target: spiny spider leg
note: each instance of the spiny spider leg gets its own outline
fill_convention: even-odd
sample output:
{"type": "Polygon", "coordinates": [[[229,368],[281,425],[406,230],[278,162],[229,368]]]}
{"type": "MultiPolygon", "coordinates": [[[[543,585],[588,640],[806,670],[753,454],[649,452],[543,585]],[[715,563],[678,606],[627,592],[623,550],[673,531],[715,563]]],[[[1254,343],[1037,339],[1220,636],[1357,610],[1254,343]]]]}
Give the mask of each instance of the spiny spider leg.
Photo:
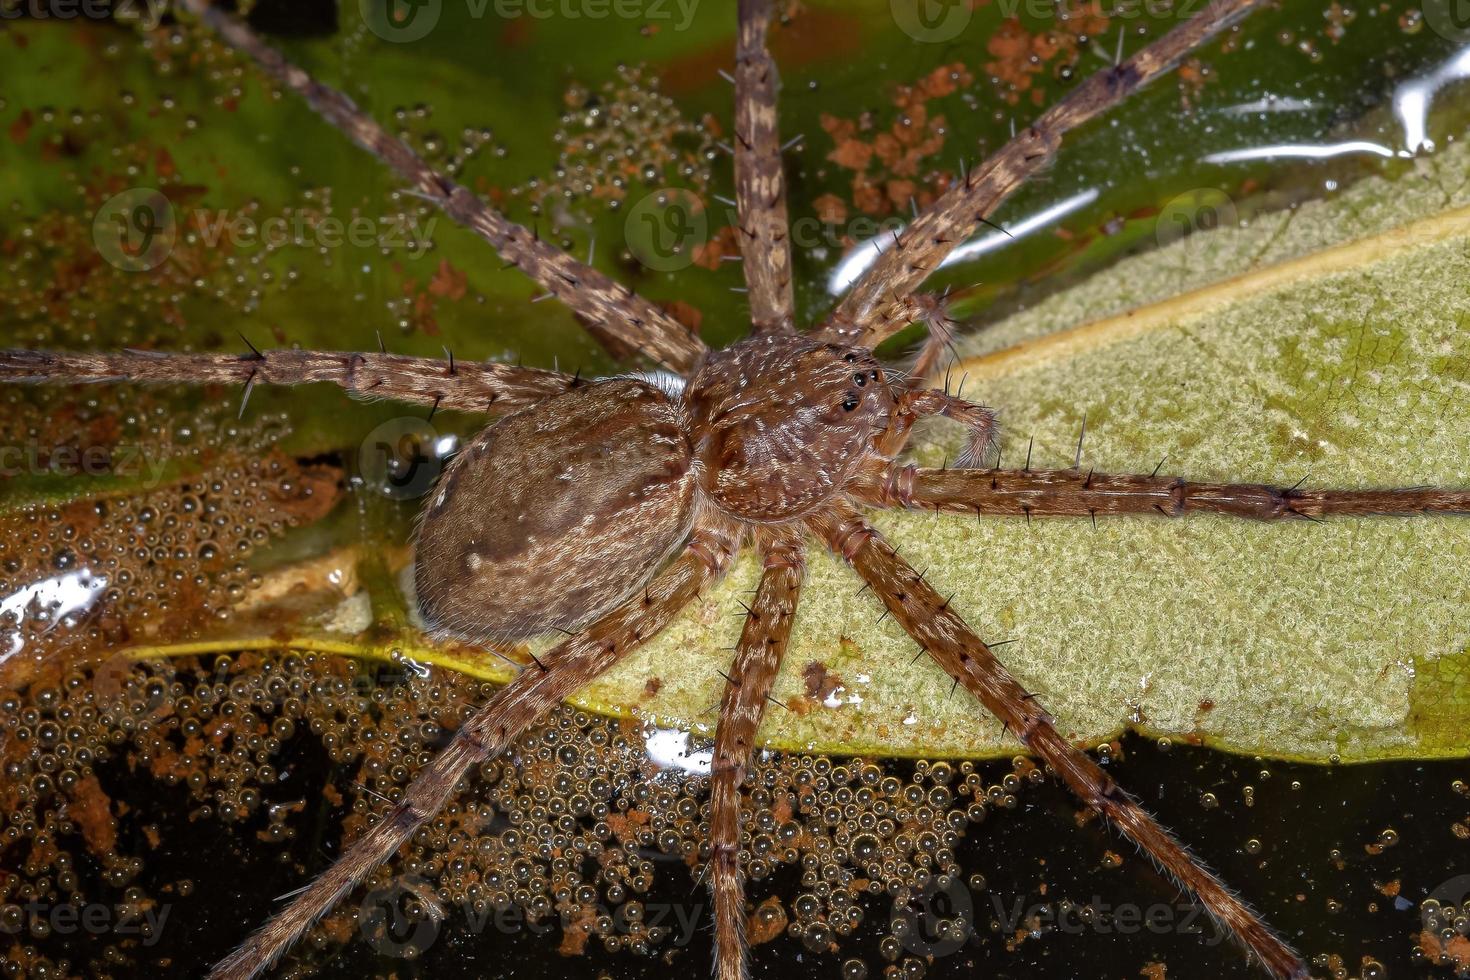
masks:
{"type": "Polygon", "coordinates": [[[794,331],[793,273],[786,197],[778,128],[777,68],[765,44],[771,13],[769,0],[738,0],[739,19],[735,81],[735,133],[734,164],[738,219],[737,227],[754,333],[794,331]]]}
{"type": "Polygon", "coordinates": [[[1470,490],[1423,487],[1356,490],[1313,490],[1254,484],[1191,482],[1176,477],[1134,474],[1103,474],[1079,470],[963,470],[908,467],[892,467],[862,495],[876,504],[996,516],[1033,517],[1150,514],[1178,517],[1192,513],[1214,513],[1256,520],[1316,519],[1327,516],[1470,514],[1470,490]]]}
{"type": "Polygon", "coordinates": [[[391,135],[342,93],[319,82],[264,42],[243,22],[214,8],[208,0],[182,0],[183,5],[227,43],[253,59],[266,74],[301,96],[313,110],[411,183],[415,191],[441,207],[451,218],[485,238],[507,263],[515,266],[576,313],[621,342],[639,350],[674,371],[686,371],[704,355],[706,345],[660,308],[593,268],[578,261],[492,209],[473,192],[435,171],[404,142],[391,135]]]}
{"type": "Polygon", "coordinates": [[[475,412],[499,411],[527,406],[576,386],[579,379],[552,371],[490,363],[384,354],[290,350],[252,350],[248,354],[184,353],[131,350],[114,353],[88,353],[0,350],[0,383],[44,383],[59,384],[112,383],[290,385],[318,382],[335,384],[360,397],[418,403],[445,409],[475,412]]]}
{"type": "Polygon", "coordinates": [[[872,348],[911,322],[904,302],[955,247],[965,240],[996,207],[1054,156],[1065,133],[1104,112],[1167,71],[1192,50],[1260,5],[1263,0],[1212,0],[1198,14],[1132,56],[1091,76],[998,151],[971,171],[912,221],[860,276],[817,334],[821,339],[872,348]]]}
{"type": "Polygon", "coordinates": [[[789,639],[804,574],[804,548],[799,541],[780,538],[763,551],[765,568],[744,626],[722,698],[712,765],[709,827],[711,886],[715,910],[715,956],[717,980],[744,980],[748,973],[743,884],[739,861],[742,800],[742,786],[760,722],[789,639]]]}
{"type": "Polygon", "coordinates": [[[354,887],[386,861],[426,822],[434,817],[472,767],[496,756],[546,713],[658,632],[713,579],[726,569],[739,547],[740,532],[722,523],[711,522],[696,528],[683,554],[639,593],[619,608],[542,655],[539,667],[529,667],[472,714],[443,750],[409,784],[400,800],[362,837],[353,843],[329,868],[209,974],[211,980],[249,980],[265,970],[354,887]]]}
{"type": "Polygon", "coordinates": [[[1308,966],[1251,910],[1128,795],[1091,758],[1060,735],[1051,718],[935,590],[851,507],[842,505],[808,520],[809,527],[851,564],[914,640],[957,682],[962,685],[1061,777],[1081,800],[1122,831],[1188,891],[1276,978],[1308,978],[1308,966]]]}

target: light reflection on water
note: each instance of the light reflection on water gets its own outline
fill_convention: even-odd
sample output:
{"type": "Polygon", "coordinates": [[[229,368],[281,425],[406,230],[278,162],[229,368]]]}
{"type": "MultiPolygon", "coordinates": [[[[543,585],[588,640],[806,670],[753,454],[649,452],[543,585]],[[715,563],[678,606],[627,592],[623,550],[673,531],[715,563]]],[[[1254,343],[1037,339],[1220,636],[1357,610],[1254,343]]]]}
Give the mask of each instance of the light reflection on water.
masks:
{"type": "Polygon", "coordinates": [[[49,619],[48,631],[68,619],[90,611],[107,587],[107,577],[94,576],[90,570],[83,569],[28,584],[0,601],[0,624],[13,621],[14,627],[0,627],[0,663],[21,652],[24,646],[22,625],[29,619],[49,619]]]}
{"type": "MultiPolygon", "coordinates": [[[[1224,165],[1280,159],[1320,160],[1357,155],[1391,159],[1434,150],[1434,142],[1428,138],[1428,116],[1437,95],[1446,87],[1470,77],[1470,45],[1430,71],[1399,83],[1392,96],[1393,112],[1403,131],[1403,147],[1397,150],[1371,140],[1348,140],[1330,143],[1283,142],[1211,152],[1199,158],[1202,163],[1224,165]]],[[[1099,199],[1100,189],[1091,188],[1008,225],[1005,233],[987,230],[955,249],[941,264],[942,269],[1001,250],[1099,199]]],[[[894,241],[897,231],[887,230],[854,246],[828,275],[827,290],[833,297],[842,294],[894,241]]],[[[1307,112],[1320,108],[1313,100],[1268,95],[1254,101],[1232,105],[1219,111],[1226,116],[1242,117],[1257,114],[1307,112]]]]}
{"type": "Polygon", "coordinates": [[[1405,153],[1412,154],[1421,149],[1432,150],[1434,145],[1427,135],[1427,117],[1434,98],[1444,87],[1470,77],[1470,45],[1433,71],[1398,85],[1393,98],[1394,112],[1404,130],[1405,153]]]}

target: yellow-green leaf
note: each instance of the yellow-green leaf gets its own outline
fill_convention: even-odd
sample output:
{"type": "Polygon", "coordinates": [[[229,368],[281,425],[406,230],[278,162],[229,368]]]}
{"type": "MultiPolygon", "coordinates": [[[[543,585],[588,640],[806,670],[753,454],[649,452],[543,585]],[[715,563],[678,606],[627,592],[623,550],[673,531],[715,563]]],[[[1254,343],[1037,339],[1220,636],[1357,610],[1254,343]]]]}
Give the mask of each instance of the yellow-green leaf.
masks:
{"type": "MultiPolygon", "coordinates": [[[[1219,518],[1082,520],[1014,521],[904,513],[877,522],[929,576],[985,638],[1019,640],[999,651],[1026,686],[1039,694],[1070,736],[1096,743],[1128,727],[1276,757],[1352,760],[1465,754],[1470,716],[1470,518],[1363,519],[1266,525],[1219,518]]],[[[980,337],[1041,337],[964,363],[968,391],[1001,410],[1005,459],[1019,465],[1033,440],[1036,465],[1070,465],[1084,416],[1088,424],[1082,464],[1105,472],[1165,470],[1192,478],[1348,487],[1470,483],[1470,209],[1420,173],[1404,186],[1375,179],[1294,218],[1316,243],[1361,230],[1366,208],[1400,205],[1399,225],[1380,214],[1375,235],[1262,266],[1260,241],[1284,242],[1279,227],[1198,236],[1128,262],[980,337]],[[1166,290],[1169,277],[1192,261],[1236,277],[1138,308],[1127,297],[1166,290]],[[1050,334],[1047,317],[1085,303],[1118,315],[1050,334]],[[1425,187],[1452,210],[1431,213],[1425,187]]],[[[781,746],[928,755],[1011,752],[998,724],[925,658],[845,569],[817,557],[776,697],[805,711],[772,710],[762,735],[781,746]],[[842,684],[814,706],[805,696],[813,663],[842,684]]],[[[755,578],[749,562],[687,618],[584,695],[591,703],[635,704],[668,720],[712,726],[722,664],[740,627],[735,599],[755,578]]],[[[1441,176],[1464,171],[1459,148],[1437,161],[1441,176]]],[[[932,465],[955,446],[939,441],[919,452],[932,465]]],[[[1209,282],[1207,269],[1189,269],[1190,282],[1209,282]]]]}

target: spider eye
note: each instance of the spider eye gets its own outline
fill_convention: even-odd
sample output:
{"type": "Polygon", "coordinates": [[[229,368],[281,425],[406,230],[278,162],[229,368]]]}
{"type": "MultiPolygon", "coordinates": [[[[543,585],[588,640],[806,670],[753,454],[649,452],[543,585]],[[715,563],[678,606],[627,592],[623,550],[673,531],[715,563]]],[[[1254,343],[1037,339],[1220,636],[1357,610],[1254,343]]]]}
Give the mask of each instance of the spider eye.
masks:
{"type": "Polygon", "coordinates": [[[856,409],[861,401],[856,394],[849,393],[849,397],[842,404],[843,410],[850,412],[856,409]]]}
{"type": "Polygon", "coordinates": [[[852,363],[856,362],[857,358],[856,353],[849,352],[843,359],[848,363],[852,363]]]}
{"type": "Polygon", "coordinates": [[[855,373],[852,377],[854,383],[859,387],[863,387],[866,383],[866,376],[861,373],[855,373]]]}

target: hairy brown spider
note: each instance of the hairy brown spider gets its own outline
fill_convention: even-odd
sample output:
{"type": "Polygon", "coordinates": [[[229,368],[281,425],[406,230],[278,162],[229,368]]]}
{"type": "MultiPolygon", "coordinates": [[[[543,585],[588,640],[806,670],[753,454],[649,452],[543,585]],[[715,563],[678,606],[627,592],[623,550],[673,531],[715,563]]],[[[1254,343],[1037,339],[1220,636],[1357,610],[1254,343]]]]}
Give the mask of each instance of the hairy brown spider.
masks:
{"type": "Polygon", "coordinates": [[[592,382],[540,369],[370,354],[287,351],[224,354],[0,352],[0,380],[60,383],[124,382],[287,384],[328,381],[362,396],[505,414],[468,444],[445,473],[425,510],[417,538],[416,575],[425,617],[438,631],[485,642],[560,630],[566,638],[477,710],[398,802],[331,867],[213,971],[212,977],[244,980],[268,968],[315,922],[431,819],[474,765],[496,756],[550,709],[660,630],[751,541],[765,564],[721,702],[714,758],[707,866],[715,901],[718,977],[737,980],[746,974],[745,909],[739,859],[741,788],[763,710],[791,631],[809,538],[843,556],[925,651],[1051,767],[1083,801],[1136,843],[1200,902],[1273,977],[1306,977],[1305,962],[1054,726],[1050,717],[937,592],[863,519],[863,507],[909,507],[1011,517],[1220,514],[1260,520],[1470,511],[1470,490],[1328,491],[1192,482],[1170,477],[976,468],[995,429],[988,409],[886,374],[871,350],[910,321],[932,321],[916,380],[934,366],[949,329],[937,302],[917,292],[929,272],[1057,149],[1063,134],[1167,71],[1182,56],[1256,6],[1258,0],[1219,0],[1148,47],[1087,80],[917,217],[852,288],[825,323],[803,334],[795,326],[773,63],[766,49],[768,0],[739,0],[735,153],[740,235],[753,327],[751,338],[714,353],[657,307],[494,212],[474,194],[440,175],[341,95],[284,60],[240,22],[198,0],[183,5],[259,65],[591,324],[680,376],[631,374],[592,382]],[[959,468],[926,469],[897,462],[917,419],[938,414],[966,424],[973,436],[959,468]]]}

